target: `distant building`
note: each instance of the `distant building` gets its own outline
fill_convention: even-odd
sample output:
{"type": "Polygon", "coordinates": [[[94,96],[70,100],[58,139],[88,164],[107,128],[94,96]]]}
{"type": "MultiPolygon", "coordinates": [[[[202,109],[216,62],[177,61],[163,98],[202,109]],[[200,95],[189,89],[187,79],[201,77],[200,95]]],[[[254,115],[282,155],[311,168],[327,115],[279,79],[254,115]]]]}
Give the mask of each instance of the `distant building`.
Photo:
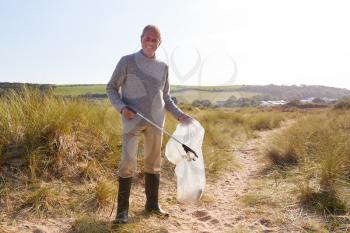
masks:
{"type": "Polygon", "coordinates": [[[269,100],[265,101],[261,101],[260,106],[266,107],[275,106],[285,105],[287,102],[284,100],[269,100]]]}
{"type": "Polygon", "coordinates": [[[326,103],[324,104],[331,103],[337,101],[337,99],[333,98],[323,97],[319,98],[315,97],[312,97],[305,99],[299,101],[304,104],[307,103],[326,103]]]}
{"type": "Polygon", "coordinates": [[[316,97],[311,97],[309,98],[300,100],[300,102],[304,104],[307,103],[313,103],[313,101],[315,98],[316,97]]]}

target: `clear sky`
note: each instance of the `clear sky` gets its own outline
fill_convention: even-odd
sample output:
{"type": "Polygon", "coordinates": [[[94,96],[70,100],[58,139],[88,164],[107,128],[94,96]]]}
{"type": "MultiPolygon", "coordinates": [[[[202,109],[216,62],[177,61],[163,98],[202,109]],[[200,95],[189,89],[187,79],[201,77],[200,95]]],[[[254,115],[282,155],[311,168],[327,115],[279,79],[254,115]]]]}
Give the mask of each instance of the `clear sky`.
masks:
{"type": "Polygon", "coordinates": [[[59,0],[0,0],[0,82],[19,82],[65,84],[107,83],[120,57],[140,49],[140,34],[145,24],[156,24],[161,29],[163,42],[157,53],[158,58],[164,60],[170,65],[171,71],[170,82],[174,84],[193,85],[262,84],[292,85],[309,84],[350,88],[350,1],[296,0],[292,1],[282,0],[240,0],[179,0],[175,1],[159,0],[138,1],[134,0],[59,0]]]}

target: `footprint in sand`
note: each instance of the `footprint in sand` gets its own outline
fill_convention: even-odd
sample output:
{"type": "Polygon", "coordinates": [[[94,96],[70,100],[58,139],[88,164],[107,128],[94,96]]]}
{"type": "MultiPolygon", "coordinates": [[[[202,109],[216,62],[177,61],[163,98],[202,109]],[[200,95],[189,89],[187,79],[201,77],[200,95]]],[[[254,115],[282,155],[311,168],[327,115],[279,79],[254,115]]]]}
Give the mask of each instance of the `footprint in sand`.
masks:
{"type": "Polygon", "coordinates": [[[220,223],[221,222],[217,219],[213,218],[210,222],[210,223],[215,225],[220,223]]]}
{"type": "Polygon", "coordinates": [[[197,219],[204,222],[205,222],[211,219],[211,216],[208,215],[200,218],[197,219]]]}
{"type": "Polygon", "coordinates": [[[220,221],[218,219],[211,217],[207,211],[205,210],[200,210],[196,211],[192,213],[199,221],[206,222],[210,220],[210,223],[215,225],[220,223],[220,221]]]}
{"type": "Polygon", "coordinates": [[[195,217],[200,218],[201,218],[208,215],[208,212],[205,210],[198,210],[192,213],[195,217]]]}

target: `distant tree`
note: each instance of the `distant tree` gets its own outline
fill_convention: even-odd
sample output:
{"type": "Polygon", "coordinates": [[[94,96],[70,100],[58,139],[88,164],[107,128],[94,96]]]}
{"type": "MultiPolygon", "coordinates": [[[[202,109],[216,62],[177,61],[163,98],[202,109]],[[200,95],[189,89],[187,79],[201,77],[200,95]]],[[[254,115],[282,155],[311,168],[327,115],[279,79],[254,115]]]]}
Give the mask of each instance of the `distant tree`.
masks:
{"type": "Polygon", "coordinates": [[[302,105],[301,101],[297,99],[293,100],[287,103],[286,105],[291,106],[295,106],[296,107],[302,105]]]}
{"type": "Polygon", "coordinates": [[[255,95],[257,96],[253,96],[250,101],[250,105],[252,106],[256,106],[260,105],[261,101],[265,100],[264,99],[262,95],[255,95]]]}
{"type": "Polygon", "coordinates": [[[237,106],[237,100],[236,96],[233,95],[231,96],[227,99],[223,105],[225,107],[232,107],[237,106]]]}
{"type": "Polygon", "coordinates": [[[337,102],[334,107],[336,109],[350,109],[350,98],[344,98],[338,101],[337,102]]]}
{"type": "Polygon", "coordinates": [[[251,106],[251,100],[249,98],[243,97],[241,99],[240,97],[237,101],[238,106],[242,107],[246,107],[251,106]]]}
{"type": "Polygon", "coordinates": [[[195,100],[192,102],[192,106],[197,107],[211,107],[212,105],[210,101],[206,99],[202,100],[195,100]]]}
{"type": "Polygon", "coordinates": [[[321,104],[325,104],[326,102],[326,101],[320,98],[315,98],[311,101],[314,103],[321,104]]]}
{"type": "Polygon", "coordinates": [[[259,106],[262,100],[271,100],[271,96],[267,95],[257,95],[250,98],[242,97],[238,99],[233,95],[227,99],[223,105],[225,107],[242,107],[255,106],[259,106]]]}
{"type": "Polygon", "coordinates": [[[229,97],[228,100],[229,101],[236,101],[237,99],[238,98],[234,95],[233,95],[229,97]]]}

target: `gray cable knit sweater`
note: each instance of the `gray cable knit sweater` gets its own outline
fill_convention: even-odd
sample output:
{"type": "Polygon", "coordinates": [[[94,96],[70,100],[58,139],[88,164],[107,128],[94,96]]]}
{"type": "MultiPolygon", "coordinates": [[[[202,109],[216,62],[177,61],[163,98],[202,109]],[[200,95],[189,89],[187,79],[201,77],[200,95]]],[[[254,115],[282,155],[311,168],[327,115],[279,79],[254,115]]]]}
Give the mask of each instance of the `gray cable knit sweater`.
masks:
{"type": "MultiPolygon", "coordinates": [[[[139,112],[156,123],[157,125],[162,126],[164,125],[164,109],[170,112],[176,119],[183,113],[175,104],[171,98],[169,91],[168,67],[165,63],[154,58],[149,58],[143,55],[142,50],[139,51],[139,52],[122,57],[118,63],[107,86],[107,94],[113,106],[120,112],[122,108],[128,105],[132,107],[139,112]]],[[[123,118],[123,125],[129,122],[123,118]]]]}

